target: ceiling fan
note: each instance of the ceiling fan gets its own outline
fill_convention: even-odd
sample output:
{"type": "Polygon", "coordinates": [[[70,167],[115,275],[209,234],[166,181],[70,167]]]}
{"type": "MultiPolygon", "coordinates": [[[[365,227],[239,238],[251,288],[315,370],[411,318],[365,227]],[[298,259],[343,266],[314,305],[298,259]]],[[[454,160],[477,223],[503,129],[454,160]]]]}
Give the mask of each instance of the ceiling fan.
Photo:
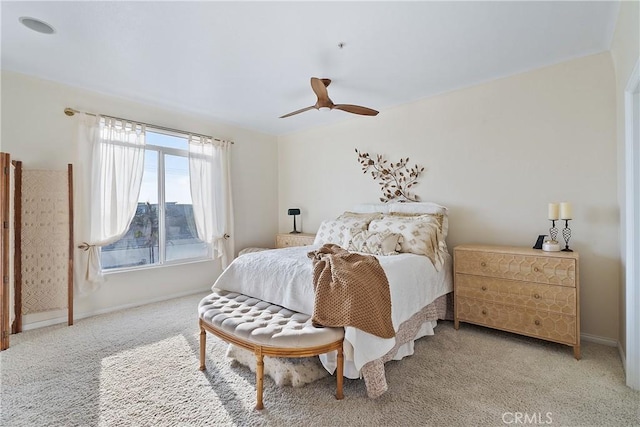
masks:
{"type": "Polygon", "coordinates": [[[331,82],[331,79],[320,79],[312,76],[311,81],[311,86],[317,97],[317,101],[315,105],[298,110],[281,116],[280,118],[284,118],[307,111],[313,109],[322,109],[320,108],[336,109],[355,114],[371,116],[375,116],[380,112],[369,108],[361,106],[349,104],[334,104],[332,100],[328,97],[328,93],[327,88],[331,82]]]}

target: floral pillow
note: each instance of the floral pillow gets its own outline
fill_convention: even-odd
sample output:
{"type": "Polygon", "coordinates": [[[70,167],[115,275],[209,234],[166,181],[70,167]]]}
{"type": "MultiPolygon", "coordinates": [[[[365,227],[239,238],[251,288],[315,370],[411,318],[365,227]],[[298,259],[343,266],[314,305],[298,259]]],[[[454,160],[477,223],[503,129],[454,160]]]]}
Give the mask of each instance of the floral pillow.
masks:
{"type": "Polygon", "coordinates": [[[393,212],[388,215],[400,217],[411,217],[415,219],[423,218],[427,220],[432,219],[436,221],[443,239],[443,243],[445,242],[444,238],[445,239],[448,232],[448,219],[446,215],[440,213],[426,214],[407,213],[397,212],[393,212]]]}
{"type": "Polygon", "coordinates": [[[403,215],[407,216],[412,215],[430,215],[439,218],[440,222],[442,237],[446,239],[448,232],[448,209],[445,207],[435,203],[429,202],[418,202],[414,203],[394,203],[390,205],[389,213],[396,215],[403,215]]]}
{"type": "Polygon", "coordinates": [[[400,252],[424,255],[430,258],[437,270],[443,265],[444,261],[442,250],[445,246],[437,219],[429,216],[407,216],[385,215],[382,219],[371,221],[368,230],[374,232],[386,232],[402,234],[401,248],[400,252]]]}
{"type": "Polygon", "coordinates": [[[402,235],[385,231],[379,233],[367,230],[355,229],[351,229],[348,234],[343,246],[346,250],[364,253],[374,255],[396,255],[401,248],[400,243],[402,239],[402,235]]]}
{"type": "Polygon", "coordinates": [[[358,217],[346,218],[331,220],[327,220],[322,222],[318,231],[315,236],[314,245],[323,245],[329,243],[336,244],[342,246],[350,230],[356,228],[354,229],[366,230],[368,223],[365,219],[358,217]]]}

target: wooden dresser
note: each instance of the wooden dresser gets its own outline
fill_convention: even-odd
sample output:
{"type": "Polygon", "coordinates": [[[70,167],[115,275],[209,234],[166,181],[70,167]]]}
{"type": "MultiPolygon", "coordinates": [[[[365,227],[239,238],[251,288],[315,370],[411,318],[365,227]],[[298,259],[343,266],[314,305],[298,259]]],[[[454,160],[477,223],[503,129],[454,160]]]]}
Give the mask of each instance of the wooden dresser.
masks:
{"type": "Polygon", "coordinates": [[[454,279],[455,311],[454,325],[457,330],[460,322],[467,322],[573,346],[575,359],[580,359],[580,328],[578,256],[577,252],[544,252],[540,250],[518,247],[473,245],[461,245],[454,248],[454,279]]]}
{"type": "Polygon", "coordinates": [[[297,246],[303,246],[312,245],[315,238],[315,234],[309,234],[303,233],[295,234],[285,233],[281,233],[276,235],[276,248],[281,248],[297,246]]]}

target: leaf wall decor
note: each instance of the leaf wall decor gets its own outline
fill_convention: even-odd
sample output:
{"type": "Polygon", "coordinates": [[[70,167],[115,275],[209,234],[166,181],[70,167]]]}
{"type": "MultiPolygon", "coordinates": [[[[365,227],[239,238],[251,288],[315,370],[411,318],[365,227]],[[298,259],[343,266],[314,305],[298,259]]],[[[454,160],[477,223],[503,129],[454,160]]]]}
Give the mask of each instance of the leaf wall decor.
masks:
{"type": "Polygon", "coordinates": [[[410,189],[418,184],[418,178],[426,168],[417,165],[409,166],[409,158],[402,158],[397,162],[390,162],[381,155],[372,156],[368,153],[355,149],[364,174],[370,172],[373,179],[377,181],[381,188],[383,195],[379,200],[385,203],[393,200],[402,201],[411,201],[415,202],[419,201],[419,197],[411,193],[410,189]]]}

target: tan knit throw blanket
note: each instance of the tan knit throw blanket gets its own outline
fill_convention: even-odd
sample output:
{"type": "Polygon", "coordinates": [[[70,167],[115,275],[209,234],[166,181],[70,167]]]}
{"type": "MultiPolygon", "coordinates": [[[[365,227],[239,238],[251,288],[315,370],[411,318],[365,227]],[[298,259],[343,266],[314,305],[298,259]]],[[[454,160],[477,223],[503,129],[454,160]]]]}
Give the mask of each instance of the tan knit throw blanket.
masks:
{"type": "Polygon", "coordinates": [[[395,334],[391,318],[391,301],[388,281],[384,271],[374,256],[351,253],[334,244],[326,244],[317,250],[308,253],[308,257],[313,260],[313,282],[315,293],[315,302],[312,320],[315,324],[330,327],[351,326],[383,338],[393,338],[395,334]]]}

